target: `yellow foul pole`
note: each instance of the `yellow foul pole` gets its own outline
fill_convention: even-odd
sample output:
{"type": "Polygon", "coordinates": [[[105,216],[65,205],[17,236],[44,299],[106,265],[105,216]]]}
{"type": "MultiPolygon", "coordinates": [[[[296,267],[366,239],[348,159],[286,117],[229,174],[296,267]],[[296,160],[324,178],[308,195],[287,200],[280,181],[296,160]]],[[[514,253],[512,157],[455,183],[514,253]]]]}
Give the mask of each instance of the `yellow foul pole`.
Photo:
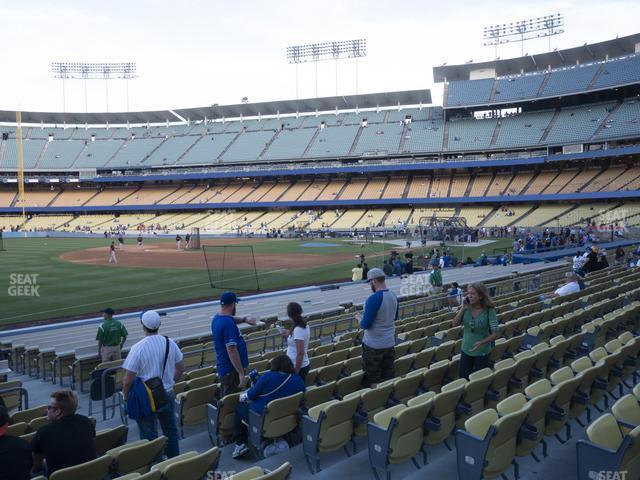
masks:
{"type": "Polygon", "coordinates": [[[17,151],[18,197],[18,206],[22,208],[22,218],[23,226],[26,221],[25,208],[24,174],[23,145],[22,140],[21,111],[16,111],[16,129],[17,151]]]}

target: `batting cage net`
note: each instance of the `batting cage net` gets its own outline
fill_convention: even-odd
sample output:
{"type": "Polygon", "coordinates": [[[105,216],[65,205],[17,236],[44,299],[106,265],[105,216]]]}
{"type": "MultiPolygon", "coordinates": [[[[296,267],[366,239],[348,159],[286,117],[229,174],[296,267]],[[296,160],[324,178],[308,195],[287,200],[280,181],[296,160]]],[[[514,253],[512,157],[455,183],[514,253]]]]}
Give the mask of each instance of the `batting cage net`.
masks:
{"type": "Polygon", "coordinates": [[[202,248],[210,282],[212,288],[223,290],[252,291],[259,291],[260,287],[253,246],[247,245],[224,245],[216,246],[204,245],[202,248]]]}
{"type": "Polygon", "coordinates": [[[200,233],[200,229],[196,227],[192,228],[191,229],[189,243],[187,244],[187,248],[193,250],[198,250],[201,248],[200,233]]]}
{"type": "Polygon", "coordinates": [[[472,229],[467,226],[466,218],[462,217],[439,217],[433,216],[431,217],[421,217],[419,220],[421,238],[430,241],[434,241],[458,243],[465,242],[467,236],[471,233],[472,229]]]}

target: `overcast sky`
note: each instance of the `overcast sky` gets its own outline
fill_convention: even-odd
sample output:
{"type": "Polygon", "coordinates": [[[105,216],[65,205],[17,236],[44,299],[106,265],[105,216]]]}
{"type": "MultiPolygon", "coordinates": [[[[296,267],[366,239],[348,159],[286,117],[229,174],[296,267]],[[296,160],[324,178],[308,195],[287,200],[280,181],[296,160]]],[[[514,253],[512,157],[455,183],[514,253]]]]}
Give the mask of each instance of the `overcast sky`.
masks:
{"type": "MultiPolygon", "coordinates": [[[[295,98],[295,67],[286,63],[285,48],[289,45],[359,38],[367,39],[368,57],[358,60],[359,93],[432,88],[434,104],[441,104],[441,89],[433,85],[431,66],[493,59],[494,47],[483,47],[482,26],[562,12],[566,19],[566,33],[552,38],[552,48],[566,48],[639,32],[640,0],[503,1],[361,0],[245,0],[232,2],[208,0],[137,0],[83,1],[1,0],[0,43],[3,47],[0,83],[0,108],[59,112],[63,109],[61,81],[51,78],[51,61],[105,62],[110,61],[137,61],[139,78],[129,82],[129,107],[130,111],[238,103],[245,95],[252,102],[295,98]]],[[[318,64],[318,96],[336,94],[335,63],[331,61],[318,64]]],[[[346,59],[338,64],[338,94],[355,94],[355,61],[346,59]]],[[[66,111],[85,111],[84,82],[66,81],[66,111]]],[[[107,110],[105,81],[88,81],[88,111],[107,110]]],[[[299,65],[299,98],[315,96],[315,69],[312,63],[299,65]]],[[[115,79],[109,83],[109,111],[126,111],[125,81],[115,79]]],[[[536,53],[548,50],[547,39],[525,42],[525,52],[536,53]]],[[[520,55],[520,44],[501,47],[498,53],[501,59],[520,55]]]]}

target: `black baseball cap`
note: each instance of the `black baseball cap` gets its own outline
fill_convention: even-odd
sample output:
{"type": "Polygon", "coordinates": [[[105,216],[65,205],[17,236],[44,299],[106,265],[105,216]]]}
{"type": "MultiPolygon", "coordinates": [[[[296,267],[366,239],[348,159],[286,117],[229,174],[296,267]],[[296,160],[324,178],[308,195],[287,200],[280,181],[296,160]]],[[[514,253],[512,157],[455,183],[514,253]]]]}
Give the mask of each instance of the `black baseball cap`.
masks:
{"type": "Polygon", "coordinates": [[[115,310],[110,307],[104,308],[106,309],[101,310],[101,312],[111,316],[114,315],[115,311],[115,310]]]}

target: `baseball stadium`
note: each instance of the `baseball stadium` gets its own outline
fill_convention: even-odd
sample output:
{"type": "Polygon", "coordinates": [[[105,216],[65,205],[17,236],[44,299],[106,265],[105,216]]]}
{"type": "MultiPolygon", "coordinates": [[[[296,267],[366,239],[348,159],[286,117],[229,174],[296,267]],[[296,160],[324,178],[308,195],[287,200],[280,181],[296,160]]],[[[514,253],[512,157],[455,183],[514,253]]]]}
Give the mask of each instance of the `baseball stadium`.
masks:
{"type": "MultiPolygon", "coordinates": [[[[640,33],[531,54],[431,67],[433,87],[290,99],[139,111],[0,111],[0,396],[9,413],[7,436],[20,437],[35,446],[40,430],[52,424],[47,403],[53,390],[72,389],[79,399],[79,413],[91,418],[95,431],[95,459],[51,472],[49,479],[212,479],[393,478],[640,479],[640,269],[636,247],[640,242],[640,33]],[[260,415],[252,411],[247,422],[249,455],[237,458],[232,441],[241,394],[225,392],[212,334],[212,317],[224,307],[223,292],[236,294],[238,313],[256,321],[237,325],[246,343],[249,370],[263,376],[287,347],[282,328],[292,328],[287,303],[299,302],[310,331],[305,393],[271,400],[260,415]],[[182,350],[185,372],[176,380],[174,413],[181,455],[164,457],[165,435],[149,441],[132,418],[123,394],[124,360],[102,361],[95,337],[107,306],[127,330],[121,348],[124,358],[145,335],[142,311],[158,311],[162,333],[182,350]],[[372,289],[366,272],[380,268],[387,275],[386,288],[397,296],[392,377],[373,385],[364,382],[362,322],[372,289]],[[465,377],[460,372],[466,326],[456,323],[458,305],[449,292],[479,282],[486,284],[497,313],[498,326],[486,367],[465,377]],[[600,265],[581,278],[578,292],[557,294],[567,275],[584,274],[575,262],[588,249],[600,265]],[[440,285],[429,284],[433,270],[442,270],[440,285]]],[[[349,58],[364,56],[364,40],[292,47],[290,63],[318,62],[324,44],[338,71],[339,48],[347,48],[349,58]]],[[[562,16],[547,16],[541,31],[553,36],[562,16]]],[[[56,65],[63,81],[73,79],[73,66],[56,65]]],[[[485,38],[501,43],[502,36],[489,28],[485,38]]]]}

